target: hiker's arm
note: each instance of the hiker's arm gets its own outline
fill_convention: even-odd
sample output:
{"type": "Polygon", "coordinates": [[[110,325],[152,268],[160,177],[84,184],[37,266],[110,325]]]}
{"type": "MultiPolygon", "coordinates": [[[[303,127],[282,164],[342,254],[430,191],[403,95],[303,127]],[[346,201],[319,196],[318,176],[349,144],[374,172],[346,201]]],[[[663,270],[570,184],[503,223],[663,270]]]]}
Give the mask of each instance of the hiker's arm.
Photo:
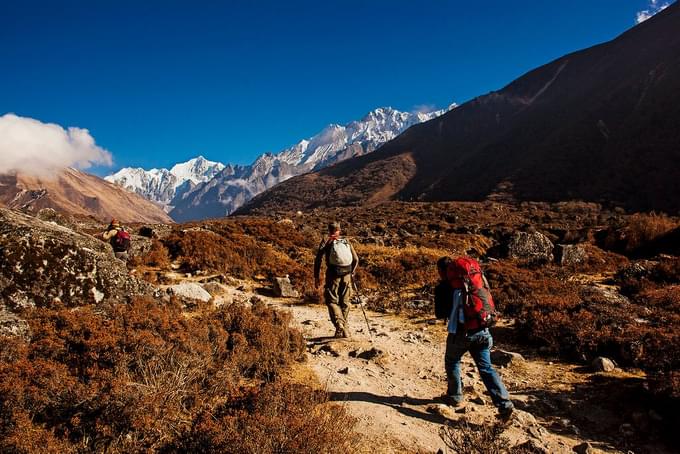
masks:
{"type": "Polygon", "coordinates": [[[314,273],[315,287],[319,287],[320,283],[320,273],[321,263],[324,255],[325,249],[325,245],[322,243],[319,248],[316,255],[314,263],[314,273]]]}
{"type": "Polygon", "coordinates": [[[354,273],[358,265],[359,261],[358,257],[352,245],[350,243],[350,248],[352,255],[352,261],[351,268],[351,272],[354,273]]]}
{"type": "Polygon", "coordinates": [[[112,229],[107,231],[102,234],[102,237],[104,241],[107,241],[114,237],[117,233],[117,231],[116,229],[112,229]]]}

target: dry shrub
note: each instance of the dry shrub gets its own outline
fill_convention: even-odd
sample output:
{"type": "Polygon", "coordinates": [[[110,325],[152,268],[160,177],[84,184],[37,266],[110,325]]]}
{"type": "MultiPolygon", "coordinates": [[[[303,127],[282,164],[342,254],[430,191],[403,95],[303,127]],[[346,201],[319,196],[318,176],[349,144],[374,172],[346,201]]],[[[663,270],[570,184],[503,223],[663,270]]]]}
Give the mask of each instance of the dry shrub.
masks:
{"type": "Polygon", "coordinates": [[[185,271],[208,270],[223,272],[241,278],[250,278],[258,274],[262,274],[269,277],[290,274],[293,282],[299,285],[311,283],[311,267],[303,267],[300,263],[284,253],[275,249],[270,245],[242,233],[227,233],[223,236],[210,230],[189,230],[182,232],[175,232],[164,240],[174,261],[178,260],[185,271]]]}
{"type": "Polygon", "coordinates": [[[345,453],[352,452],[352,448],[354,420],[337,405],[327,403],[325,393],[315,392],[304,386],[269,384],[259,393],[246,399],[225,404],[216,408],[210,413],[203,413],[197,420],[195,426],[178,447],[181,452],[266,453],[345,453]],[[227,426],[230,430],[224,431],[227,426]]]}
{"type": "Polygon", "coordinates": [[[648,213],[637,213],[630,216],[625,219],[625,226],[621,228],[610,228],[602,241],[603,248],[634,256],[646,255],[655,253],[656,243],[666,235],[679,227],[678,221],[664,214],[648,213]]]}
{"type": "MultiPolygon", "coordinates": [[[[29,342],[5,338],[0,345],[0,452],[67,452],[80,451],[135,452],[152,450],[183,451],[186,441],[200,438],[209,415],[227,414],[224,409],[238,409],[229,413],[231,424],[213,427],[211,436],[249,445],[251,441],[238,431],[249,423],[262,423],[271,433],[282,432],[280,440],[293,429],[308,432],[321,452],[335,452],[335,439],[343,440],[345,430],[334,431],[328,423],[329,415],[317,409],[318,398],[310,396],[310,390],[283,388],[279,378],[284,368],[303,354],[304,345],[299,332],[289,329],[289,316],[258,304],[251,309],[233,305],[216,309],[203,308],[186,317],[178,304],[161,305],[152,300],[142,299],[130,304],[101,309],[85,307],[74,310],[60,308],[28,310],[22,315],[30,324],[32,336],[29,342]],[[280,392],[288,392],[276,413],[269,412],[267,405],[280,392]],[[300,406],[304,411],[281,411],[287,404],[300,406]]],[[[229,452],[243,452],[236,443],[229,452]]],[[[295,446],[283,441],[277,446],[295,446]]]]}
{"type": "Polygon", "coordinates": [[[416,247],[400,248],[401,249],[377,246],[359,245],[356,249],[361,261],[361,267],[364,274],[364,285],[368,287],[385,287],[389,289],[396,289],[420,285],[431,281],[437,278],[436,269],[436,262],[438,258],[449,253],[444,250],[416,247]]]}
{"type": "Polygon", "coordinates": [[[470,423],[467,419],[463,418],[455,422],[450,422],[440,428],[440,436],[448,448],[452,450],[456,453],[475,454],[539,454],[545,452],[536,446],[528,443],[512,446],[511,447],[508,440],[502,436],[505,429],[504,425],[490,423],[480,424],[476,424],[470,423]]]}
{"type": "Polygon", "coordinates": [[[168,250],[160,241],[153,239],[149,250],[144,255],[131,257],[129,263],[134,267],[144,266],[165,269],[170,268],[170,260],[168,250]]]}

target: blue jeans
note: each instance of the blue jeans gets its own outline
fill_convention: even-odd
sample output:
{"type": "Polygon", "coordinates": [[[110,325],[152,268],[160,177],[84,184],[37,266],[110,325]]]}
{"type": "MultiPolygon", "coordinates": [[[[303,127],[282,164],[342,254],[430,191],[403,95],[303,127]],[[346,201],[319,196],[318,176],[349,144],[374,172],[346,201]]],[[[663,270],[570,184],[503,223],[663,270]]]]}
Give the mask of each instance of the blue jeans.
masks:
{"type": "Polygon", "coordinates": [[[448,382],[447,395],[451,397],[454,401],[459,403],[463,401],[463,392],[461,378],[461,359],[464,354],[469,351],[478,369],[483,382],[490,394],[494,405],[501,410],[514,408],[507,391],[490,361],[490,350],[493,344],[492,337],[487,328],[476,333],[469,335],[461,331],[455,334],[449,333],[447,338],[445,358],[445,366],[448,382]]]}

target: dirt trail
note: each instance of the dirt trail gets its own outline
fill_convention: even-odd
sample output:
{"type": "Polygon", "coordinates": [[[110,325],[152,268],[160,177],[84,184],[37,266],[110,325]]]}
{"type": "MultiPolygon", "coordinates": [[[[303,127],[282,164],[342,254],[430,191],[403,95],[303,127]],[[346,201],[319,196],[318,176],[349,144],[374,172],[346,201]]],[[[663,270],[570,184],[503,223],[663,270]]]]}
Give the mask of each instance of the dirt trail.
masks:
{"type": "MultiPolygon", "coordinates": [[[[258,296],[266,303],[291,313],[296,324],[303,333],[307,342],[308,361],[301,366],[312,370],[323,387],[329,392],[331,400],[342,404],[358,420],[357,431],[364,441],[358,452],[387,453],[415,452],[432,453],[450,453],[440,435],[441,427],[451,421],[454,425],[466,420],[472,425],[505,425],[504,436],[513,444],[529,441],[543,447],[543,452],[558,453],[573,453],[573,447],[584,442],[579,430],[567,419],[540,417],[527,411],[536,408],[537,389],[549,389],[554,393],[571,393],[578,384],[586,379],[574,365],[556,364],[541,360],[515,360],[506,368],[497,367],[517,407],[512,419],[506,423],[500,422],[470,357],[466,355],[463,361],[463,372],[466,403],[462,409],[454,409],[440,403],[437,398],[445,391],[446,383],[443,367],[445,328],[442,323],[426,317],[409,319],[399,316],[367,312],[373,334],[371,339],[361,309],[355,306],[350,313],[351,340],[332,340],[333,327],[329,321],[326,307],[322,305],[306,305],[296,300],[258,296]]],[[[216,301],[250,300],[255,288],[245,283],[237,288],[233,287],[216,301]]],[[[621,452],[603,444],[592,442],[599,449],[589,452],[621,452]]]]}

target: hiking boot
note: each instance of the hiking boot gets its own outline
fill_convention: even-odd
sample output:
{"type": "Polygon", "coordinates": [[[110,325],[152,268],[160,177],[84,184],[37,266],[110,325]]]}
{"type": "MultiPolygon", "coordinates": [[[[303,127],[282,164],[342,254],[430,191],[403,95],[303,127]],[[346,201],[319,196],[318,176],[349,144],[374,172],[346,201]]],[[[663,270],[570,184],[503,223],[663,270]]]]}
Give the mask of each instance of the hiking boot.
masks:
{"type": "Polygon", "coordinates": [[[498,415],[499,419],[506,421],[509,420],[512,415],[514,410],[514,406],[509,406],[507,407],[503,407],[499,408],[499,412],[498,415]]]}
{"type": "Polygon", "coordinates": [[[462,399],[460,400],[455,399],[453,396],[447,394],[443,394],[443,395],[439,397],[439,400],[445,404],[452,407],[458,407],[462,406],[464,402],[462,399]]]}
{"type": "Polygon", "coordinates": [[[347,339],[351,338],[351,336],[348,329],[347,328],[343,328],[341,331],[341,333],[340,337],[343,338],[347,339]]]}

